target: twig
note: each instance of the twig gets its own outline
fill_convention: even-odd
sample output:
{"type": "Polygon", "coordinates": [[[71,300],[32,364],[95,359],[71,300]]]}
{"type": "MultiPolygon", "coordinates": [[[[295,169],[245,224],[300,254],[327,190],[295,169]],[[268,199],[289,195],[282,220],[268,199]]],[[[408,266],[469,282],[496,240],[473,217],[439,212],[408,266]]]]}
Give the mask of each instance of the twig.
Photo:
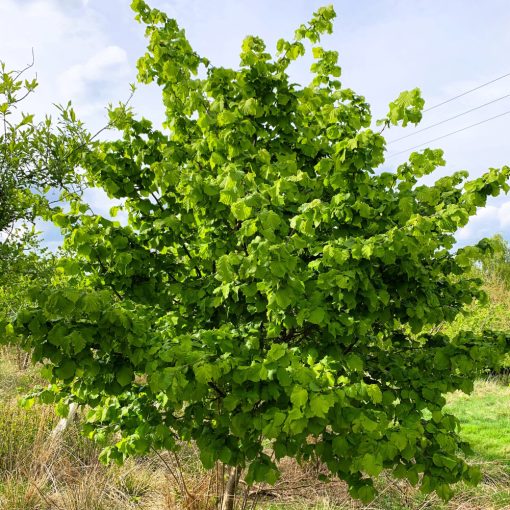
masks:
{"type": "Polygon", "coordinates": [[[211,388],[215,390],[220,396],[224,398],[226,395],[226,393],[221,390],[214,382],[210,381],[208,384],[211,388]]]}
{"type": "Polygon", "coordinates": [[[27,481],[35,488],[39,495],[45,502],[49,507],[50,508],[55,508],[55,506],[57,510],[63,510],[62,507],[58,506],[56,503],[49,500],[35,482],[31,480],[27,481]]]}
{"type": "Polygon", "coordinates": [[[165,459],[162,456],[154,447],[150,447],[153,451],[163,463],[176,482],[179,487],[180,487],[180,482],[177,476],[165,459]]]}
{"type": "Polygon", "coordinates": [[[182,245],[185,252],[188,257],[192,263],[200,279],[201,277],[202,279],[202,274],[197,264],[195,263],[193,258],[185,243],[183,241],[182,245]]]}
{"type": "Polygon", "coordinates": [[[188,490],[183,474],[183,470],[178,457],[176,453],[172,451],[177,466],[179,471],[178,471],[182,481],[182,485],[185,493],[187,496],[191,498],[192,496],[188,490]]]}

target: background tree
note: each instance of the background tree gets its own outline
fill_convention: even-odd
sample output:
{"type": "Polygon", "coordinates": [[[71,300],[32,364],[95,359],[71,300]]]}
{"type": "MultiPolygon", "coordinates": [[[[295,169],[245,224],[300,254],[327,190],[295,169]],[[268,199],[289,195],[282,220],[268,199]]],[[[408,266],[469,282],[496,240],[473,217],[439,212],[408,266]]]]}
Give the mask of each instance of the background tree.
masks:
{"type": "Polygon", "coordinates": [[[491,238],[491,248],[487,254],[475,262],[476,269],[480,270],[485,279],[490,280],[499,280],[508,288],[510,288],[510,248],[507,241],[499,234],[491,238]]]}
{"type": "MultiPolygon", "coordinates": [[[[40,246],[40,239],[34,224],[38,216],[50,217],[52,204],[61,192],[66,194],[79,192],[80,176],[77,170],[77,161],[80,151],[88,146],[92,138],[77,119],[71,105],[59,107],[56,121],[48,117],[38,123],[32,115],[19,111],[38,86],[36,79],[25,79],[26,75],[33,69],[34,61],[20,71],[9,71],[0,61],[0,320],[10,320],[29,302],[29,289],[36,283],[47,286],[55,277],[55,256],[40,246]]],[[[29,359],[28,355],[17,352],[18,365],[23,368],[29,359]]]]}
{"type": "MultiPolygon", "coordinates": [[[[418,179],[445,164],[440,149],[414,153],[393,172],[374,172],[384,161],[385,139],[371,128],[370,109],[364,98],[341,86],[336,52],[317,47],[321,35],[332,31],[333,8],[320,8],[309,23],[298,28],[292,41],[278,40],[276,57],[269,55],[261,38],[247,37],[243,43],[239,70],[215,67],[194,52],[177,22],[139,0],[132,4],[149,37],[148,51],[138,62],[139,78],[144,84],[155,80],[162,89],[167,131],[161,131],[123,107],[110,112],[112,123],[123,132],[120,139],[100,144],[81,161],[92,184],[104,188],[110,197],[126,200],[127,226],[94,214],[79,199],[71,200],[70,210],[53,216],[74,256],[61,264],[69,283],[57,289],[39,288],[33,306],[21,312],[9,330],[12,340],[34,351],[34,359],[43,361],[51,386],[38,395],[44,402],[77,403],[90,407],[85,432],[106,446],[102,456],[107,462],[156,449],[176,450],[183,441],[196,441],[204,466],[212,467],[216,461],[246,469],[245,481],[276,481],[281,457],[319,458],[333,474],[347,481],[353,496],[369,501],[374,495],[372,478],[385,469],[447,499],[451,484],[460,480],[476,483],[480,473],[463,460],[470,447],[458,437],[458,421],[444,410],[444,394],[458,389],[469,392],[478,371],[508,347],[507,333],[461,331],[452,337],[433,331],[436,324],[453,321],[465,304],[482,297],[479,279],[469,276],[471,261],[488,243],[452,252],[454,234],[488,198],[508,188],[509,168],[493,169],[471,181],[463,171],[439,179],[432,185],[420,185],[418,179]],[[288,66],[305,53],[306,40],[313,44],[312,83],[302,88],[289,81],[288,66]],[[115,444],[107,443],[111,433],[118,434],[115,444]]],[[[424,101],[417,90],[402,93],[391,106],[384,126],[419,122],[424,101]]]]}
{"type": "Polygon", "coordinates": [[[65,107],[58,107],[59,114],[55,122],[49,116],[39,122],[34,121],[34,115],[21,112],[19,108],[36,89],[38,82],[34,79],[23,79],[33,66],[33,62],[19,71],[8,71],[4,63],[0,63],[0,239],[0,279],[13,277],[22,272],[27,260],[24,254],[37,246],[37,237],[33,225],[36,217],[48,213],[50,202],[48,197],[57,196],[60,191],[76,192],[73,187],[79,184],[79,175],[76,170],[77,149],[84,147],[89,143],[90,137],[76,117],[70,103],[65,107]]]}
{"type": "MultiPolygon", "coordinates": [[[[510,262],[508,242],[500,235],[496,235],[487,241],[488,249],[483,253],[474,253],[470,273],[471,277],[479,278],[482,282],[482,288],[487,295],[487,299],[477,300],[467,305],[461,314],[450,324],[441,326],[445,333],[452,336],[463,330],[470,330],[480,334],[487,329],[493,329],[510,333],[510,262]]],[[[507,374],[510,367],[510,354],[494,359],[495,364],[488,365],[485,369],[487,374],[507,374]]]]}

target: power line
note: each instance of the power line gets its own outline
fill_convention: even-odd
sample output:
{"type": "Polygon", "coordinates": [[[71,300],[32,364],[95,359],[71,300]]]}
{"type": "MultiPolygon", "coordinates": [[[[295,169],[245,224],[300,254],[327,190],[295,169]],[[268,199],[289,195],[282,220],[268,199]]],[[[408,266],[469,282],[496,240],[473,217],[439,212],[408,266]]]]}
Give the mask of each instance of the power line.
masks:
{"type": "Polygon", "coordinates": [[[470,93],[480,89],[502,79],[510,76],[510,72],[480,85],[476,87],[458,95],[430,107],[422,111],[426,112],[437,108],[466,95],[470,93]]]}
{"type": "Polygon", "coordinates": [[[386,145],[389,145],[410,137],[438,126],[447,122],[468,114],[484,107],[502,100],[506,98],[510,97],[510,93],[506,95],[498,98],[478,106],[448,118],[431,125],[423,128],[401,137],[389,141],[386,145]]]}
{"type": "Polygon", "coordinates": [[[508,114],[510,114],[510,110],[497,115],[457,130],[438,137],[417,145],[396,153],[390,154],[387,159],[392,158],[396,156],[407,152],[442,139],[447,137],[477,126],[508,114]]]}

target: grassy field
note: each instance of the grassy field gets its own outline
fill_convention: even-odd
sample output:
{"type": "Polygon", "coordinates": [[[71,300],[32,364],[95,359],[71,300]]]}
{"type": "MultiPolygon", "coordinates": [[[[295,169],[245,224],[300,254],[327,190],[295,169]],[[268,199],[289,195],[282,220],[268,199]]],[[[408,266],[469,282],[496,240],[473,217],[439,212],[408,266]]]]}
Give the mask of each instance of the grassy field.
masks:
{"type": "MultiPolygon", "coordinates": [[[[224,477],[221,467],[211,473],[201,470],[194,448],[186,448],[176,458],[169,454],[130,461],[122,467],[104,467],[97,460],[98,450],[72,425],[59,440],[50,440],[50,434],[58,419],[51,408],[38,406],[28,412],[19,408],[17,398],[39,380],[36,371],[22,367],[25,361],[14,352],[0,354],[0,510],[168,510],[181,508],[188,510],[207,510],[215,508],[215,495],[221,492],[224,477]]],[[[472,461],[481,465],[484,475],[482,483],[475,489],[459,485],[452,501],[444,505],[434,495],[424,496],[408,484],[383,475],[378,481],[379,495],[370,505],[364,506],[349,497],[344,484],[338,481],[327,484],[316,481],[320,466],[312,465],[299,466],[289,459],[281,463],[283,477],[274,487],[262,486],[240,491],[239,508],[246,494],[245,509],[250,510],[256,506],[269,510],[447,510],[510,510],[510,388],[499,381],[478,381],[472,395],[456,394],[448,396],[448,408],[461,420],[464,437],[470,441],[476,454],[472,461]]]]}
{"type": "Polygon", "coordinates": [[[487,461],[498,462],[505,464],[510,464],[510,387],[492,381],[479,381],[476,386],[475,391],[469,396],[459,392],[449,397],[448,409],[459,418],[462,426],[462,433],[464,438],[469,441],[478,455],[487,461]]]}

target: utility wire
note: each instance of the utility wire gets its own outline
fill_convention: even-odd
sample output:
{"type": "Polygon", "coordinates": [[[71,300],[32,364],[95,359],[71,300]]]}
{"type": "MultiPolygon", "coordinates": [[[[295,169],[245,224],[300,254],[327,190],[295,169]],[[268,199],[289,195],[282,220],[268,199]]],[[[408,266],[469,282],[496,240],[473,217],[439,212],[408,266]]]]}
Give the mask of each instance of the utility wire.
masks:
{"type": "Polygon", "coordinates": [[[506,95],[498,98],[478,106],[448,118],[431,125],[418,130],[406,135],[389,141],[386,145],[389,145],[410,137],[438,126],[455,119],[468,114],[489,105],[510,97],[510,93],[506,95]]]}
{"type": "Polygon", "coordinates": [[[390,154],[387,159],[389,159],[407,152],[431,143],[458,133],[477,126],[508,114],[510,114],[510,110],[497,115],[470,125],[438,137],[417,145],[396,153],[390,154]]]}
{"type": "Polygon", "coordinates": [[[510,76],[510,72],[480,85],[476,87],[458,95],[423,110],[423,113],[437,108],[466,95],[470,93],[480,89],[502,79],[510,76]]]}

